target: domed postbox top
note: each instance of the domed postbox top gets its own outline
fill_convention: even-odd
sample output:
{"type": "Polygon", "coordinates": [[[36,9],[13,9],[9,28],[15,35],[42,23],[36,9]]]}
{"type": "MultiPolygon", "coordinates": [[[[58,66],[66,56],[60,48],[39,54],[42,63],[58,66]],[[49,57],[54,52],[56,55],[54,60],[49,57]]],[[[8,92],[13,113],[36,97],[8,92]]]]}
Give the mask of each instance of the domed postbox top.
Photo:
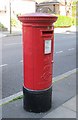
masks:
{"type": "Polygon", "coordinates": [[[19,21],[21,21],[23,23],[39,23],[43,22],[41,23],[45,22],[49,22],[54,23],[57,19],[58,17],[54,15],[50,14],[45,14],[47,13],[43,14],[45,13],[29,13],[31,14],[27,14],[18,16],[19,21]]]}

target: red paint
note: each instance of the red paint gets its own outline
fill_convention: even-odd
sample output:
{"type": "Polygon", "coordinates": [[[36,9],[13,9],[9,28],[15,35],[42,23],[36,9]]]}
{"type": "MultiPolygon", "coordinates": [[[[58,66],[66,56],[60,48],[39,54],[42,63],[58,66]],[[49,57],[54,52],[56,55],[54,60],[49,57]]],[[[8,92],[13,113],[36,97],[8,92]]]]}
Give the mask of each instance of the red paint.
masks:
{"type": "Polygon", "coordinates": [[[52,75],[53,69],[52,71],[53,66],[53,62],[52,64],[53,59],[54,43],[54,28],[52,24],[56,21],[57,17],[55,16],[42,14],[38,14],[34,13],[36,14],[30,14],[22,16],[19,16],[18,18],[23,24],[22,23],[23,35],[23,53],[24,69],[24,87],[29,89],[32,90],[43,90],[49,88],[52,84],[52,75]],[[47,54],[44,53],[45,45],[45,40],[51,40],[51,53],[47,54]]]}

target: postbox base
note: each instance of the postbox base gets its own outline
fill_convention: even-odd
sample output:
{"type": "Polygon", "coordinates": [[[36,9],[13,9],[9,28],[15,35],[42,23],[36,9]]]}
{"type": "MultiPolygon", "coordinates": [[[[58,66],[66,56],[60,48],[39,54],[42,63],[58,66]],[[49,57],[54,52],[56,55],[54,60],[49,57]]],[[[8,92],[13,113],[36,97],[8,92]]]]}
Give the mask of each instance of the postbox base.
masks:
{"type": "Polygon", "coordinates": [[[37,113],[44,112],[48,111],[51,107],[52,103],[51,104],[52,100],[52,87],[47,90],[41,91],[30,91],[27,89],[23,87],[23,92],[24,96],[23,101],[24,108],[26,111],[33,112],[37,113]]]}

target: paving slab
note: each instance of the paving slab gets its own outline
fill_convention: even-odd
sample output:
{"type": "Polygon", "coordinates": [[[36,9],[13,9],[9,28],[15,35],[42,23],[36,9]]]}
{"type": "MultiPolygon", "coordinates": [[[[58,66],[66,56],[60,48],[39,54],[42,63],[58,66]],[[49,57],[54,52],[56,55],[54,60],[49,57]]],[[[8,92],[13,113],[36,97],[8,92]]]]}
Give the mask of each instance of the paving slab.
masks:
{"type": "Polygon", "coordinates": [[[2,107],[0,107],[0,120],[1,120],[2,116],[2,107]]]}
{"type": "Polygon", "coordinates": [[[76,96],[72,98],[59,107],[48,114],[43,118],[76,118],[76,96]]]}
{"type": "Polygon", "coordinates": [[[63,104],[63,108],[64,107],[75,112],[76,112],[76,97],[73,98],[65,103],[63,104]]]}
{"type": "Polygon", "coordinates": [[[44,118],[76,118],[76,112],[73,111],[66,108],[62,106],[60,107],[59,107],[50,113],[45,116],[44,118]]]}

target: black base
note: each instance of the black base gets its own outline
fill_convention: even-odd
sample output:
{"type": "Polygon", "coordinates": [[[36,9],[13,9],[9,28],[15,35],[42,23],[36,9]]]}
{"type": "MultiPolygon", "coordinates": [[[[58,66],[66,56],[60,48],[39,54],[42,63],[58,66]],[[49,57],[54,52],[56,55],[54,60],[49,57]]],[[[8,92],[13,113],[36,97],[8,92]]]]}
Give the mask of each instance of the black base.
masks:
{"type": "Polygon", "coordinates": [[[51,107],[52,97],[52,87],[47,90],[43,91],[30,91],[23,87],[23,92],[24,96],[23,101],[24,108],[26,111],[33,112],[37,113],[44,112],[48,111],[51,107]]]}

